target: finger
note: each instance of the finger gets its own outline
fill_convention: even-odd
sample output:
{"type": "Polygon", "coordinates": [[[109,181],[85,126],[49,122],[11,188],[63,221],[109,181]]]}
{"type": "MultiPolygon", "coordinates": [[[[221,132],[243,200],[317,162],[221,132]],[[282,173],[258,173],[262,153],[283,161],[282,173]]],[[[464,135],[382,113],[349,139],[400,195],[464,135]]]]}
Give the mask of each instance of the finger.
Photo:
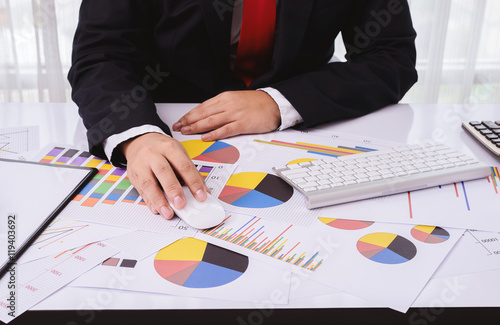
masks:
{"type": "Polygon", "coordinates": [[[174,171],[165,157],[156,158],[151,161],[151,167],[154,174],[161,185],[163,189],[164,193],[162,192],[161,194],[165,200],[165,204],[168,205],[168,203],[165,198],[165,194],[166,195],[171,204],[177,209],[181,209],[185,207],[186,201],[181,185],[178,180],[174,172],[174,171]]]}
{"type": "Polygon", "coordinates": [[[155,207],[151,205],[151,203],[146,196],[142,191],[138,185],[138,181],[136,181],[136,173],[132,172],[132,168],[129,166],[127,171],[127,175],[132,185],[137,191],[139,194],[141,198],[146,204],[152,213],[156,215],[159,213],[155,207]]]}
{"type": "Polygon", "coordinates": [[[190,190],[195,199],[201,202],[205,200],[209,191],[201,175],[185,151],[183,147],[179,154],[175,156],[170,158],[170,162],[174,170],[181,179],[190,190]]]}
{"type": "Polygon", "coordinates": [[[210,132],[206,133],[201,136],[202,141],[215,141],[220,139],[224,139],[230,137],[240,134],[244,134],[243,128],[239,128],[237,127],[237,123],[230,123],[225,125],[210,132]]]}
{"type": "Polygon", "coordinates": [[[145,193],[136,188],[139,194],[141,199],[145,202],[146,206],[150,209],[151,213],[157,215],[159,214],[158,210],[152,205],[150,200],[146,197],[145,193]]]}
{"type": "Polygon", "coordinates": [[[146,198],[150,205],[166,219],[171,219],[173,216],[173,211],[159,186],[156,177],[151,170],[139,179],[140,189],[141,189],[140,193],[143,198],[146,198]]]}
{"type": "Polygon", "coordinates": [[[199,121],[187,126],[183,126],[181,129],[182,134],[197,134],[207,132],[221,127],[225,125],[230,123],[235,122],[235,114],[231,114],[228,112],[225,112],[211,115],[199,121]]]}
{"type": "Polygon", "coordinates": [[[202,202],[206,200],[207,196],[208,190],[202,177],[199,172],[190,159],[188,159],[174,165],[178,173],[190,190],[190,191],[197,201],[202,202]]]}
{"type": "Polygon", "coordinates": [[[207,118],[208,116],[222,112],[221,106],[218,97],[214,97],[198,105],[187,113],[182,117],[180,118],[178,122],[174,123],[173,128],[174,131],[180,131],[182,127],[188,126],[200,120],[207,118]]]}

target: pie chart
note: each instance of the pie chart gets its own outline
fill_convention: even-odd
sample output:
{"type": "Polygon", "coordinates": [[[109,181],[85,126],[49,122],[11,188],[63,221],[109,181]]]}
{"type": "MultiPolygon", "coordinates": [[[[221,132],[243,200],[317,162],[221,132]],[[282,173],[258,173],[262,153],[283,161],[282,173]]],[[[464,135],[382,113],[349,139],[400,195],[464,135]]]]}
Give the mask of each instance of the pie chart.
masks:
{"type": "Polygon", "coordinates": [[[399,235],[388,233],[374,233],[363,236],[357,243],[357,249],[363,256],[375,262],[386,264],[399,264],[407,262],[414,258],[417,252],[415,245],[407,239],[399,235]]]}
{"type": "Polygon", "coordinates": [[[433,244],[445,242],[450,238],[450,234],[444,229],[439,227],[433,226],[428,226],[420,225],[412,228],[411,233],[414,238],[420,241],[425,243],[429,243],[433,244]]]}
{"type": "Polygon", "coordinates": [[[154,267],[156,271],[161,277],[174,284],[190,288],[209,288],[221,286],[229,283],[239,278],[247,269],[249,262],[248,257],[195,238],[190,237],[181,239],[160,250],[157,254],[154,261],[154,267]]]}
{"type": "Polygon", "coordinates": [[[231,145],[221,141],[215,141],[207,142],[200,140],[190,140],[181,142],[188,154],[190,158],[194,160],[218,163],[233,164],[238,160],[240,155],[238,149],[231,145]]]}
{"type": "Polygon", "coordinates": [[[248,208],[266,208],[280,205],[288,201],[292,196],[294,192],[293,188],[280,178],[274,175],[261,172],[244,172],[231,175],[219,196],[220,200],[234,206],[248,208]]]}
{"type": "Polygon", "coordinates": [[[321,217],[319,218],[318,218],[321,222],[331,227],[344,230],[357,230],[366,228],[372,225],[375,222],[367,221],[351,220],[341,219],[331,218],[321,217]]]}

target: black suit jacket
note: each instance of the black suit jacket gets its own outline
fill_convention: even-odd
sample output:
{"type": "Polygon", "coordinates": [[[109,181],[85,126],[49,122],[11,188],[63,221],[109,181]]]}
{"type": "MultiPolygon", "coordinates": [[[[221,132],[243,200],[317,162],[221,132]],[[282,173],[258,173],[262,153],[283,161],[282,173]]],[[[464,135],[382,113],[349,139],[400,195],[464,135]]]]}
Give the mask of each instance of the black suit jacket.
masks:
{"type": "Polygon", "coordinates": [[[69,80],[73,88],[72,96],[88,130],[89,145],[93,154],[103,157],[102,141],[111,135],[145,124],[157,125],[169,134],[169,128],[158,118],[154,102],[200,102],[227,90],[255,89],[266,86],[274,87],[287,98],[304,119],[303,127],[309,127],[320,123],[359,116],[400,100],[417,79],[415,68],[416,53],[414,44],[415,34],[406,0],[280,0],[278,4],[275,40],[271,71],[257,78],[248,88],[232,74],[229,63],[232,0],[83,0],[73,48],[73,64],[69,74],[69,80]],[[341,33],[348,52],[348,62],[327,63],[334,52],[334,39],[341,33]]]}

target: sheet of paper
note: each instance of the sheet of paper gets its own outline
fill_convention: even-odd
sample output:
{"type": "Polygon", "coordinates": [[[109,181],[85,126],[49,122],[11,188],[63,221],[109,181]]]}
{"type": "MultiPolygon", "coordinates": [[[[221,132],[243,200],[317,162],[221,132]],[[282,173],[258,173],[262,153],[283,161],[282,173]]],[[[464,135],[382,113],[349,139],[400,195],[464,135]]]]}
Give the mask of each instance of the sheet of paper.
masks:
{"type": "Polygon", "coordinates": [[[117,253],[117,250],[102,243],[95,243],[83,247],[40,259],[21,265],[17,265],[7,273],[7,275],[0,280],[0,320],[7,323],[50,295],[66,285],[103,261],[104,259],[117,253]]]}
{"type": "Polygon", "coordinates": [[[435,278],[487,271],[494,269],[500,269],[500,233],[494,232],[490,232],[467,230],[441,265],[433,276],[435,278]]]}
{"type": "Polygon", "coordinates": [[[121,253],[140,261],[158,251],[158,247],[167,245],[183,237],[179,235],[171,235],[162,233],[148,232],[139,230],[107,240],[105,243],[120,250],[121,253]]]}
{"type": "Polygon", "coordinates": [[[134,231],[131,229],[92,223],[70,219],[56,218],[34,242],[26,252],[22,256],[17,263],[22,264],[33,260],[63,252],[67,250],[82,246],[87,244],[105,240],[116,236],[120,237],[125,234],[129,234],[134,231]]]}
{"type": "Polygon", "coordinates": [[[500,218],[498,218],[498,207],[500,203],[500,183],[498,167],[492,167],[490,176],[486,178],[427,189],[415,191],[327,207],[322,209],[322,214],[329,215],[340,215],[344,218],[355,219],[363,218],[367,220],[398,223],[429,224],[445,227],[450,227],[488,231],[500,231],[500,218]]]}
{"type": "MultiPolygon", "coordinates": [[[[289,271],[273,267],[265,263],[203,241],[190,237],[179,240],[168,246],[161,248],[158,253],[136,263],[133,267],[112,263],[105,263],[87,273],[73,282],[70,286],[107,288],[131,291],[150,292],[173,295],[225,300],[255,302],[263,302],[272,298],[274,305],[278,304],[285,305],[288,301],[291,275],[289,271]],[[118,274],[127,280],[119,283],[115,281],[118,274]]],[[[116,258],[123,258],[120,254],[116,258]]]]}
{"type": "Polygon", "coordinates": [[[29,126],[27,127],[0,128],[0,158],[16,159],[25,160],[26,157],[23,154],[30,151],[39,149],[39,135],[38,126],[29,126]]]}
{"type": "Polygon", "coordinates": [[[407,310],[462,234],[463,230],[395,224],[378,223],[347,220],[320,216],[312,226],[307,227],[275,222],[253,216],[233,214],[217,228],[197,233],[197,238],[228,248],[257,259],[266,260],[276,266],[289,268],[303,276],[351,294],[371,301],[381,306],[387,306],[403,312],[407,310]]]}
{"type": "MultiPolygon", "coordinates": [[[[167,221],[159,215],[153,215],[147,207],[137,191],[131,184],[125,169],[114,167],[108,162],[93,156],[88,152],[60,146],[50,146],[43,149],[37,157],[37,161],[52,164],[62,164],[93,167],[97,168],[99,172],[62,212],[61,217],[91,222],[130,228],[138,230],[176,234],[187,236],[193,235],[197,231],[177,217],[167,221]]],[[[217,187],[219,183],[223,185],[232,172],[233,165],[204,162],[197,165],[200,172],[205,178],[207,185],[212,188],[217,187]]]]}
{"type": "MultiPolygon", "coordinates": [[[[233,147],[240,153],[235,172],[222,189],[213,193],[217,196],[225,209],[234,212],[258,215],[262,218],[277,221],[288,222],[298,225],[311,225],[319,214],[319,210],[309,210],[305,207],[303,194],[301,194],[275,175],[272,167],[285,165],[292,162],[322,158],[326,155],[333,156],[357,153],[395,146],[392,142],[370,139],[352,135],[338,134],[330,134],[326,136],[322,132],[320,136],[294,130],[287,130],[282,132],[257,135],[241,136],[224,140],[224,142],[233,147]]],[[[197,141],[198,136],[184,136],[176,132],[174,136],[182,143],[189,141],[197,141]]]]}

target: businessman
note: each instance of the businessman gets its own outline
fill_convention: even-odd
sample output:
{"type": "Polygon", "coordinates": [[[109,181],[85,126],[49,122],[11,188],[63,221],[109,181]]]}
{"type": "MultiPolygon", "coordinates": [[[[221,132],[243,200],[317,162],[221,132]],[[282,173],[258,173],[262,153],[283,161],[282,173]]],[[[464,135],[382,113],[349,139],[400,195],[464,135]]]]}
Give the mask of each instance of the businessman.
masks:
{"type": "Polygon", "coordinates": [[[178,209],[186,206],[180,183],[184,182],[199,201],[206,199],[207,188],[180,143],[172,138],[170,130],[156,114],[155,102],[201,102],[172,126],[173,130],[187,134],[201,134],[202,140],[211,141],[241,134],[269,132],[294,127],[310,127],[321,123],[360,116],[399,101],[417,79],[415,68],[416,55],[414,41],[416,34],[413,29],[407,0],[105,0],[101,1],[83,0],[73,47],[73,64],[68,76],[73,89],[72,96],[88,130],[87,135],[91,152],[118,165],[127,166],[129,177],[153,213],[168,219],[174,215],[163,193],[178,209]],[[331,62],[335,38],[341,33],[347,52],[347,62],[331,62]]]}

